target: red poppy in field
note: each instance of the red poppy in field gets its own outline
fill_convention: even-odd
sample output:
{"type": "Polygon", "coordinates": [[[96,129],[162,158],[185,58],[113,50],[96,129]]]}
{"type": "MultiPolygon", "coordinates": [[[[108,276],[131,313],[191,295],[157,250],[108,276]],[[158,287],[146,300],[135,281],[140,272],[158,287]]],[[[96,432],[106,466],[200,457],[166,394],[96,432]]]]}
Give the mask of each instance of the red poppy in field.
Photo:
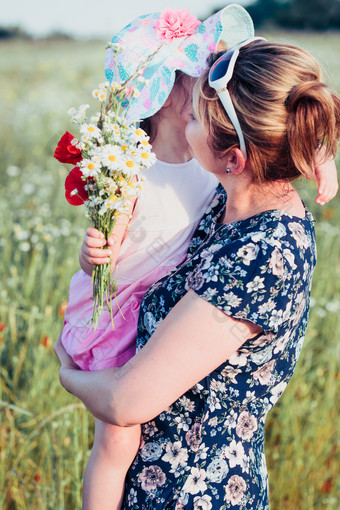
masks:
{"type": "Polygon", "coordinates": [[[34,481],[37,483],[39,483],[41,479],[41,475],[38,471],[34,476],[34,481]]]}
{"type": "Polygon", "coordinates": [[[83,204],[88,198],[88,193],[85,189],[86,181],[82,180],[82,173],[79,167],[74,167],[71,171],[66,178],[65,183],[65,196],[67,201],[72,205],[78,206],[83,204]]]}
{"type": "Polygon", "coordinates": [[[332,491],[333,487],[332,479],[330,478],[328,478],[323,484],[321,487],[321,491],[325,494],[329,494],[332,491]]]}
{"type": "Polygon", "coordinates": [[[55,158],[62,163],[75,164],[80,161],[81,161],[82,157],[81,155],[81,151],[74,146],[71,142],[76,138],[67,131],[61,138],[58,144],[54,154],[55,158]]]}

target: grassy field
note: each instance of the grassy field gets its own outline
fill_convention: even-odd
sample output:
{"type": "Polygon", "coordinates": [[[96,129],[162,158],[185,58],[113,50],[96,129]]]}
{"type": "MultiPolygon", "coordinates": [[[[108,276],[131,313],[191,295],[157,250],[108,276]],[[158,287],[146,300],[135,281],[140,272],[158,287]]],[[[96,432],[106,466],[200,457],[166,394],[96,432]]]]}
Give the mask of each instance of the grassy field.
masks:
{"type": "MultiPolygon", "coordinates": [[[[60,387],[58,380],[58,367],[52,348],[61,328],[70,277],[77,268],[77,254],[86,224],[83,208],[73,208],[65,202],[63,187],[66,171],[52,157],[56,143],[65,130],[70,129],[67,108],[90,101],[90,92],[103,78],[104,43],[67,42],[43,43],[10,42],[0,44],[0,104],[0,175],[2,185],[0,191],[0,246],[1,254],[0,277],[0,355],[1,359],[0,416],[0,508],[4,510],[25,509],[80,509],[82,477],[93,438],[93,420],[83,406],[60,387]]],[[[314,183],[301,182],[298,186],[305,201],[317,220],[318,264],[314,279],[311,315],[305,344],[295,373],[284,395],[268,417],[266,451],[270,477],[271,509],[276,510],[339,509],[340,504],[338,480],[339,458],[336,446],[340,425],[336,410],[336,403],[340,388],[338,361],[340,333],[340,211],[339,198],[322,208],[315,205],[316,188],[314,183]]],[[[340,92],[340,34],[268,33],[264,36],[297,43],[309,50],[322,62],[328,82],[340,92]]]]}

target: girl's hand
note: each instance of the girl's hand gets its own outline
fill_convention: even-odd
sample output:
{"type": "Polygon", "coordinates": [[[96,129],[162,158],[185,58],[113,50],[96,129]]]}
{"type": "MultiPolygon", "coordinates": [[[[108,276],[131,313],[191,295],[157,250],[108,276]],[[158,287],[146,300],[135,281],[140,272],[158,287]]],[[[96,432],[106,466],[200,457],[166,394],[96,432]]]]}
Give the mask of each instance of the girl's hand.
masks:
{"type": "Polygon", "coordinates": [[[94,263],[95,264],[105,264],[111,262],[112,253],[112,249],[114,242],[111,236],[107,243],[103,234],[93,227],[89,227],[86,232],[80,251],[79,260],[80,265],[84,271],[91,276],[94,263]]]}
{"type": "Polygon", "coordinates": [[[325,151],[324,147],[322,147],[317,153],[315,157],[315,174],[318,185],[318,195],[314,202],[322,206],[331,200],[336,196],[338,189],[338,181],[337,172],[335,164],[334,159],[325,159],[325,151]]]}
{"type": "Polygon", "coordinates": [[[120,248],[126,234],[129,221],[132,214],[135,203],[135,199],[131,200],[128,212],[119,215],[107,243],[103,234],[93,227],[88,228],[82,244],[79,256],[79,263],[84,272],[91,276],[94,264],[100,265],[112,262],[111,263],[111,273],[115,270],[116,264],[119,254],[120,248]]]}

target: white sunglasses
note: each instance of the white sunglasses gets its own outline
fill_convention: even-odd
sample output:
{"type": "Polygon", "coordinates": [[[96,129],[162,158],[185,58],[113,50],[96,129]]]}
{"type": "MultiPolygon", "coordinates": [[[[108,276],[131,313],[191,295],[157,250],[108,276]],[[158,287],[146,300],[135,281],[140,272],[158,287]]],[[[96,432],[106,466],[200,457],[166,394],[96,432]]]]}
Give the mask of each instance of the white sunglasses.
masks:
{"type": "Polygon", "coordinates": [[[267,40],[261,37],[252,37],[232,47],[213,64],[209,72],[209,86],[215,89],[224,108],[230,120],[234,127],[239,139],[240,149],[246,161],[247,155],[244,137],[242,131],[237,115],[227,88],[228,83],[232,77],[236,61],[241,48],[256,40],[267,40]]]}

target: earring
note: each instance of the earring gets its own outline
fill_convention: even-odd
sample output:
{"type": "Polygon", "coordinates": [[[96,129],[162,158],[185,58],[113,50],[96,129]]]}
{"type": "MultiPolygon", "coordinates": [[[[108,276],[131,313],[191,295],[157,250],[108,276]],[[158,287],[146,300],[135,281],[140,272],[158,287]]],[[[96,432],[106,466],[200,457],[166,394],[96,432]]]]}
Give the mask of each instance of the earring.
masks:
{"type": "Polygon", "coordinates": [[[225,171],[226,174],[230,174],[231,173],[231,169],[230,168],[226,168],[225,171]]]}

